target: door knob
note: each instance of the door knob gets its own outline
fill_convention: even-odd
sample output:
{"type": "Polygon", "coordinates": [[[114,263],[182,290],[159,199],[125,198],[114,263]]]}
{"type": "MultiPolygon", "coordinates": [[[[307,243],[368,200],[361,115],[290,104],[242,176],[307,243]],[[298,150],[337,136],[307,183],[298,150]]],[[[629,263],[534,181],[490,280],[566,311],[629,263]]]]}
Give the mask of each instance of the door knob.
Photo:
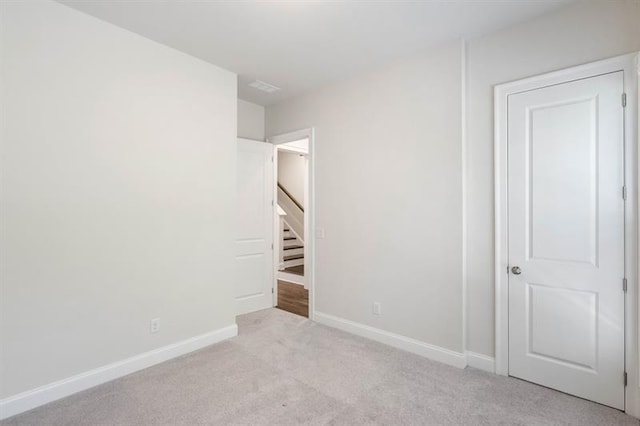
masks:
{"type": "Polygon", "coordinates": [[[520,267],[518,266],[514,266],[511,268],[511,272],[515,275],[520,275],[522,272],[520,267]]]}

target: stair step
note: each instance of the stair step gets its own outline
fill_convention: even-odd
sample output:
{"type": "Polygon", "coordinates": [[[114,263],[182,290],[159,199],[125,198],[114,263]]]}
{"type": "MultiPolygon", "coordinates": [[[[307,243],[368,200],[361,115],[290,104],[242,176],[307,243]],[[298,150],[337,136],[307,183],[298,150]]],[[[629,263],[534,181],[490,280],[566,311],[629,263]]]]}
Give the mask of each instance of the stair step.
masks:
{"type": "Polygon", "coordinates": [[[286,261],[301,259],[304,259],[304,255],[297,254],[295,255],[284,256],[283,260],[286,261]]]}
{"type": "Polygon", "coordinates": [[[302,244],[303,243],[298,240],[287,240],[289,241],[284,241],[282,245],[285,248],[298,246],[302,244]]]}
{"type": "Polygon", "coordinates": [[[288,248],[284,248],[283,253],[284,256],[303,255],[304,255],[304,249],[305,248],[297,246],[299,247],[288,248]]]}
{"type": "Polygon", "coordinates": [[[284,239],[285,241],[294,240],[297,238],[295,237],[285,237],[284,239]]]}
{"type": "Polygon", "coordinates": [[[286,269],[287,268],[294,266],[297,266],[304,265],[304,258],[299,258],[297,259],[287,260],[283,262],[282,267],[286,269]]]}
{"type": "Polygon", "coordinates": [[[284,250],[290,250],[304,248],[304,246],[302,245],[290,245],[292,246],[288,246],[284,247],[284,250]]]}

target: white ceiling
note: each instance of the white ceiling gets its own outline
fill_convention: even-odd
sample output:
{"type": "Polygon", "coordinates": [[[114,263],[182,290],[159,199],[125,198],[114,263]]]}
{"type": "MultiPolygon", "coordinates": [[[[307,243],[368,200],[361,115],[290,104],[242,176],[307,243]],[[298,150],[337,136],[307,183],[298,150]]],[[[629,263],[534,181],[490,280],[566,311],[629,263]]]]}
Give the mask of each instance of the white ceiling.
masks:
{"type": "Polygon", "coordinates": [[[145,0],[130,1],[116,0],[59,0],[63,3],[104,20],[239,74],[239,98],[266,106],[387,63],[435,44],[460,37],[470,38],[526,20],[567,4],[573,0],[444,0],[402,1],[295,1],[145,0]],[[247,86],[256,78],[283,89],[270,95],[247,86]]]}

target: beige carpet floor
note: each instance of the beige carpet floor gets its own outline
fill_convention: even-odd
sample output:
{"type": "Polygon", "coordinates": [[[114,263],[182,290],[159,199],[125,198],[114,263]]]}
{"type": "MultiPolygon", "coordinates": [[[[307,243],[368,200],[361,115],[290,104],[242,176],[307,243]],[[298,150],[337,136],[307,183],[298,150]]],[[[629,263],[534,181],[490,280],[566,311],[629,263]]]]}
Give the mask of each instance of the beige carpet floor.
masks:
{"type": "Polygon", "coordinates": [[[512,378],[501,377],[472,369],[457,369],[317,324],[276,308],[238,317],[239,337],[230,340],[80,393],[1,422],[1,426],[18,425],[284,425],[312,424],[355,425],[365,424],[396,425],[489,425],[508,424],[639,425],[638,421],[616,410],[512,378]]]}

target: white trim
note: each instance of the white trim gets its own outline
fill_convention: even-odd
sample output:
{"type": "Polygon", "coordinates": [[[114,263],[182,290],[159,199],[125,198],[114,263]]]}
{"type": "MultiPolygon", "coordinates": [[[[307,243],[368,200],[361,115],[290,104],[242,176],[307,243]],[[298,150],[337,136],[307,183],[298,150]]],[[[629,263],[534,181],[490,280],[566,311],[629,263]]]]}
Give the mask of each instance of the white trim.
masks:
{"type": "Polygon", "coordinates": [[[482,354],[474,352],[468,351],[466,352],[467,362],[467,366],[482,370],[488,372],[495,373],[495,358],[482,354]]]}
{"type": "Polygon", "coordinates": [[[255,142],[259,142],[266,143],[266,141],[262,139],[257,139],[244,137],[238,136],[237,139],[241,139],[247,141],[255,142]]]}
{"type": "Polygon", "coordinates": [[[467,53],[467,47],[465,39],[461,39],[461,167],[462,171],[461,182],[461,191],[462,195],[461,206],[461,216],[462,221],[461,228],[462,239],[461,244],[462,269],[461,273],[462,287],[462,346],[464,352],[467,348],[468,325],[467,322],[467,290],[468,284],[467,261],[467,239],[468,235],[467,218],[467,130],[466,102],[467,74],[467,63],[466,59],[467,53]]]}
{"type": "Polygon", "coordinates": [[[634,155],[631,151],[626,159],[628,182],[632,183],[629,204],[631,208],[627,210],[627,218],[632,229],[628,232],[634,232],[630,241],[626,244],[634,249],[627,252],[627,273],[633,275],[627,277],[631,285],[627,295],[627,324],[631,324],[627,329],[628,336],[626,357],[629,380],[626,395],[626,413],[640,419],[640,285],[638,281],[640,262],[638,262],[638,233],[640,229],[638,222],[638,204],[639,172],[638,167],[640,156],[640,149],[638,149],[640,126],[640,53],[635,57],[635,77],[630,75],[628,85],[625,80],[625,90],[627,94],[627,135],[631,140],[631,144],[636,150],[634,155]],[[632,142],[635,137],[635,144],[632,142]]]}
{"type": "Polygon", "coordinates": [[[257,139],[253,139],[240,137],[236,137],[237,141],[255,142],[263,143],[267,143],[266,141],[257,139]]]}
{"type": "MultiPolygon", "coordinates": [[[[311,138],[313,133],[313,128],[306,128],[278,135],[272,136],[267,138],[267,142],[274,145],[278,145],[303,140],[301,139],[311,138]]],[[[309,144],[309,153],[311,153],[311,147],[309,144]]],[[[311,143],[311,139],[309,142],[311,143]]]]}
{"type": "MultiPolygon", "coordinates": [[[[304,220],[305,224],[304,257],[305,261],[304,270],[306,283],[309,293],[309,319],[315,320],[315,251],[316,237],[315,214],[315,129],[312,127],[266,138],[267,142],[274,145],[274,178],[277,183],[277,163],[278,145],[301,140],[302,139],[308,139],[308,154],[306,157],[308,162],[307,173],[307,189],[306,193],[308,198],[305,202],[305,215],[304,220]]],[[[277,274],[275,274],[274,285],[274,307],[277,301],[277,274]]],[[[279,242],[274,242],[274,260],[279,252],[279,242]]],[[[277,230],[278,222],[277,214],[274,223],[274,229],[277,230]]],[[[277,200],[277,184],[274,196],[274,200],[277,200]]],[[[276,259],[275,264],[278,264],[279,259],[276,259]]]]}
{"type": "Polygon", "coordinates": [[[315,282],[316,260],[316,209],[315,186],[315,163],[316,159],[315,128],[308,129],[309,145],[308,168],[308,212],[309,216],[306,222],[308,229],[304,230],[309,232],[308,238],[309,244],[305,246],[305,258],[308,257],[309,261],[305,266],[305,275],[308,279],[307,283],[309,294],[309,319],[315,320],[316,280],[315,282]]]}
{"type": "Polygon", "coordinates": [[[304,277],[301,276],[296,274],[290,273],[283,271],[278,271],[277,276],[278,274],[278,280],[300,285],[304,286],[304,277]]]}
{"type": "Polygon", "coordinates": [[[238,332],[237,324],[233,325],[150,351],[88,371],[0,400],[0,420],[19,414],[26,411],[110,381],[197,350],[233,337],[237,336],[238,332]]]}
{"type": "Polygon", "coordinates": [[[495,110],[494,132],[495,236],[495,334],[496,374],[508,375],[508,281],[507,268],[508,264],[507,189],[507,97],[511,94],[617,71],[624,71],[624,85],[627,96],[627,106],[625,110],[625,183],[628,195],[625,207],[625,265],[628,288],[626,299],[625,337],[626,357],[626,370],[629,376],[629,383],[626,389],[626,412],[640,418],[640,366],[638,360],[638,264],[637,255],[638,229],[637,206],[638,184],[638,163],[636,131],[637,115],[637,53],[633,53],[496,86],[494,90],[495,110]]]}
{"type": "Polygon", "coordinates": [[[506,111],[506,95],[498,85],[494,89],[494,211],[494,249],[495,305],[495,373],[501,375],[508,375],[508,297],[507,286],[508,278],[506,272],[508,262],[507,237],[506,232],[507,228],[506,219],[507,206],[506,201],[507,191],[506,178],[507,174],[506,161],[506,133],[507,123],[503,115],[506,111]]]}
{"type": "Polygon", "coordinates": [[[459,368],[464,368],[466,365],[466,356],[462,353],[453,351],[448,349],[433,345],[411,338],[379,329],[355,322],[319,312],[315,312],[315,321],[321,324],[331,327],[372,340],[403,350],[410,352],[423,357],[459,368]]]}
{"type": "Polygon", "coordinates": [[[284,146],[278,147],[279,150],[285,152],[307,156],[308,154],[308,149],[299,148],[297,147],[288,146],[284,146]]]}
{"type": "MultiPolygon", "coordinates": [[[[281,266],[284,267],[284,259],[281,260],[282,243],[281,236],[281,228],[284,224],[282,216],[278,213],[278,209],[274,209],[274,214],[273,233],[274,237],[273,244],[273,253],[272,253],[274,260],[273,264],[275,269],[279,269],[281,266]]],[[[273,165],[273,173],[274,191],[273,196],[274,204],[278,206],[278,176],[279,152],[276,146],[274,144],[272,157],[273,165]]],[[[278,294],[278,274],[275,272],[272,286],[273,290],[272,299],[272,306],[277,306],[278,294]]],[[[272,143],[268,138],[266,143],[272,143]]]]}

